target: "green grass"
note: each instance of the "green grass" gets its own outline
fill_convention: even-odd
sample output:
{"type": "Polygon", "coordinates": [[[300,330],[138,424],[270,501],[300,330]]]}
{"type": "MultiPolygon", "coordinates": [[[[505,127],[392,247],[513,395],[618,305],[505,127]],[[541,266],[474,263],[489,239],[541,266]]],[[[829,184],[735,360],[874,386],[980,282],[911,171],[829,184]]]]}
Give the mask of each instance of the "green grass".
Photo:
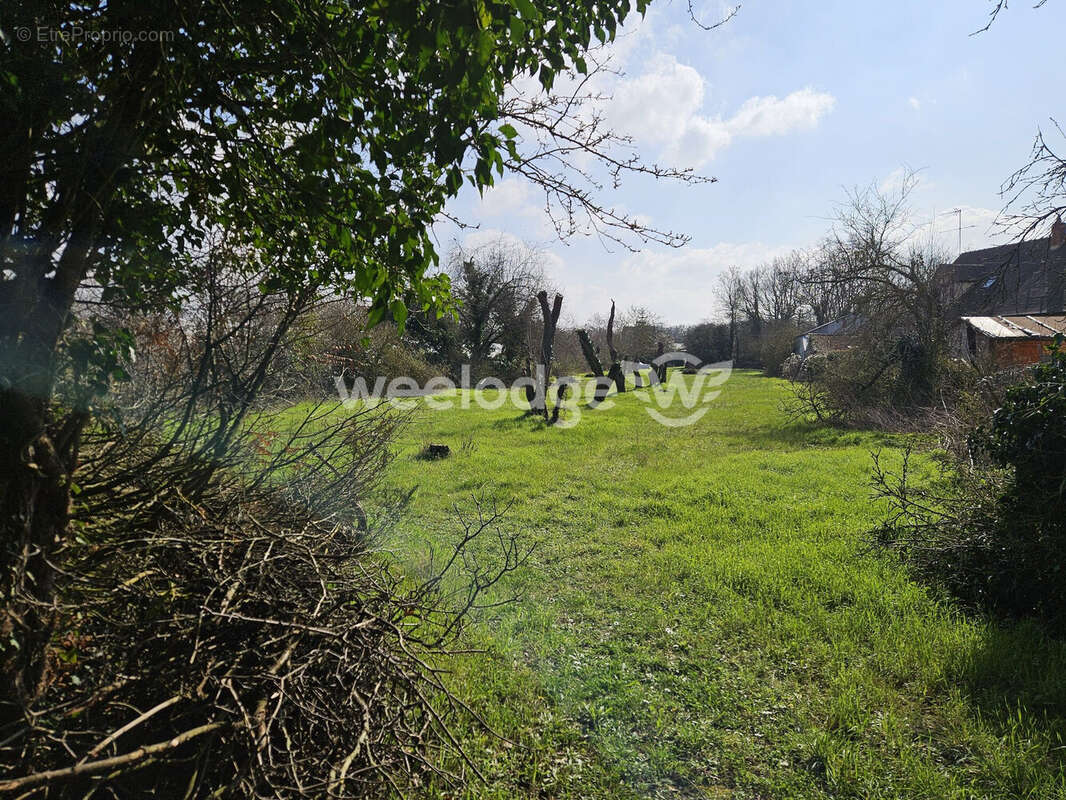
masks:
{"type": "Polygon", "coordinates": [[[636,391],[620,397],[612,410],[589,412],[571,429],[548,428],[508,405],[492,412],[477,408],[421,412],[403,438],[386,480],[391,488],[416,489],[411,512],[388,544],[414,574],[425,568],[429,546],[439,550],[455,537],[454,505],[470,508],[473,496],[515,501],[505,523],[537,547],[529,562],[499,592],[518,591],[519,602],[482,613],[467,632],[468,644],[486,651],[449,662],[452,685],[506,742],[493,737],[473,723],[460,724],[464,745],[488,778],[472,784],[464,796],[484,798],[549,797],[909,798],[1066,797],[1062,736],[1066,709],[1066,649],[1031,626],[1003,626],[965,616],[927,587],[915,583],[888,557],[870,551],[864,535],[880,518],[869,488],[870,451],[899,443],[878,433],[836,431],[788,421],[780,409],[785,384],[750,373],[735,373],[698,424],[672,429],[652,421],[636,391]],[[454,454],[438,462],[414,458],[426,441],[450,444],[454,454]]]}

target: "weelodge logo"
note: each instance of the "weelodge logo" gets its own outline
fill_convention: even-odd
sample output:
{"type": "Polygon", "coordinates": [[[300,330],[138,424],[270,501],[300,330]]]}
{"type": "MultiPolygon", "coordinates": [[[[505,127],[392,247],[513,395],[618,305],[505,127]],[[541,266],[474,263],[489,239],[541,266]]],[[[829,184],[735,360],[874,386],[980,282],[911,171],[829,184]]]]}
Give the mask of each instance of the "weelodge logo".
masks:
{"type": "Polygon", "coordinates": [[[710,403],[721,393],[721,386],[730,378],[733,364],[732,360],[701,366],[701,359],[684,352],[670,352],[657,357],[652,363],[653,368],[681,361],[687,367],[697,368],[691,380],[685,380],[687,376],[669,373],[666,381],[660,383],[656,378],[656,369],[650,371],[654,388],[650,391],[638,393],[638,397],[649,406],[645,409],[650,416],[661,424],[670,427],[683,427],[695,424],[707,411],[710,403]],[[683,413],[677,414],[679,407],[683,413]]]}
{"type": "MultiPolygon", "coordinates": [[[[370,386],[364,377],[356,377],[351,384],[342,376],[335,376],[335,384],[343,406],[349,410],[360,404],[390,403],[398,407],[410,409],[421,405],[432,410],[446,410],[457,406],[466,409],[474,405],[487,410],[496,410],[509,403],[517,409],[528,409],[527,389],[532,389],[537,403],[543,403],[542,393],[544,370],[542,365],[537,366],[533,377],[520,377],[509,385],[492,376],[472,384],[470,365],[462,365],[459,384],[445,376],[433,377],[422,386],[411,377],[398,377],[391,380],[379,376],[370,386]]],[[[643,386],[631,389],[647,406],[646,410],[653,419],[668,427],[681,427],[693,424],[706,413],[708,404],[717,397],[732,371],[732,361],[727,361],[700,367],[701,361],[687,352],[670,352],[657,357],[642,380],[643,386]],[[661,382],[657,379],[658,366],[679,364],[698,369],[692,375],[683,375],[680,370],[669,371],[667,381],[661,382]]],[[[560,387],[567,386],[562,406],[564,412],[555,423],[557,427],[570,428],[579,423],[584,411],[603,411],[614,407],[617,394],[604,395],[609,380],[605,377],[585,380],[566,375],[548,387],[551,402],[555,402],[560,387]]],[[[624,361],[622,367],[625,374],[642,372],[648,365],[624,361]]]]}

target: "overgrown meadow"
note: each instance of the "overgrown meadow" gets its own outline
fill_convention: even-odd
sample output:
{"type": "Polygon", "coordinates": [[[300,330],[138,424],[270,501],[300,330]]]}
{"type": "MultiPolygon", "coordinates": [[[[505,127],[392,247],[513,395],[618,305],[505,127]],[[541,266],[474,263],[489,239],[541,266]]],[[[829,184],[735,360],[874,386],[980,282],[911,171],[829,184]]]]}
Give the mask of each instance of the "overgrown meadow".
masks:
{"type": "Polygon", "coordinates": [[[617,397],[613,409],[590,411],[570,430],[548,427],[511,405],[416,412],[385,478],[390,491],[415,491],[406,518],[378,545],[414,577],[429,571],[456,537],[456,510],[472,513],[474,499],[511,505],[504,523],[536,548],[526,564],[489,598],[516,601],[481,611],[465,635],[468,648],[485,652],[439,665],[485,726],[468,716],[458,729],[462,746],[485,779],[471,782],[466,797],[730,797],[734,798],[831,797],[969,798],[1066,796],[1062,735],[1066,696],[1066,648],[1045,638],[1035,626],[1006,626],[966,615],[909,578],[900,565],[870,549],[866,535],[882,513],[869,488],[872,450],[897,459],[903,440],[882,434],[840,431],[789,420],[781,407],[786,384],[751,372],[736,372],[702,418],[691,427],[665,428],[649,416],[637,390],[617,397]],[[418,454],[428,442],[449,444],[451,457],[425,461],[418,454]]]}

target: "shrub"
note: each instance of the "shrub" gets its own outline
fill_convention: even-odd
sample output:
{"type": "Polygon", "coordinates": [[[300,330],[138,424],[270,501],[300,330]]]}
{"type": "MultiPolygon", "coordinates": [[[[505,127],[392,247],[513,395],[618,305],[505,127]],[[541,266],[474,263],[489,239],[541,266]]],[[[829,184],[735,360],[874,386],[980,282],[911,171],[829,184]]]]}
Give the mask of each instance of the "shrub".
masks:
{"type": "Polygon", "coordinates": [[[759,339],[759,358],[765,372],[771,376],[779,376],[782,363],[792,353],[795,339],[799,331],[793,322],[781,322],[779,323],[766,323],[759,339]]]}
{"type": "Polygon", "coordinates": [[[782,362],[779,368],[779,372],[782,377],[792,381],[798,380],[804,378],[803,373],[805,361],[802,356],[792,353],[782,362]]]}
{"type": "Polygon", "coordinates": [[[879,494],[889,500],[893,512],[877,534],[878,541],[901,552],[914,570],[947,586],[955,594],[972,605],[1014,615],[1038,615],[1060,630],[1066,618],[1066,353],[1058,342],[1046,362],[1033,368],[1030,379],[1008,389],[1002,406],[970,435],[970,446],[965,456],[946,456],[940,477],[930,486],[917,486],[908,478],[908,457],[900,474],[891,475],[877,463],[874,479],[879,494]]]}
{"type": "MultiPolygon", "coordinates": [[[[213,280],[196,306],[218,309],[208,325],[164,315],[128,321],[141,357],[122,366],[130,379],[97,403],[96,416],[83,437],[70,523],[73,535],[63,546],[49,610],[48,640],[31,694],[20,707],[0,702],[0,792],[49,797],[274,797],[373,797],[423,786],[429,774],[443,777],[441,763],[456,746],[447,727],[459,707],[431,660],[445,657],[481,593],[525,560],[514,537],[500,530],[501,512],[478,506],[471,517],[457,520],[458,540],[434,575],[401,575],[371,545],[403,509],[405,499],[374,491],[404,416],[384,405],[337,414],[334,400],[295,410],[282,402],[288,380],[267,381],[290,356],[282,347],[286,305],[251,291],[238,275],[213,280]]],[[[6,620],[15,604],[37,602],[30,581],[22,581],[0,607],[6,620]]],[[[0,657],[18,657],[7,636],[0,638],[0,657]]]]}

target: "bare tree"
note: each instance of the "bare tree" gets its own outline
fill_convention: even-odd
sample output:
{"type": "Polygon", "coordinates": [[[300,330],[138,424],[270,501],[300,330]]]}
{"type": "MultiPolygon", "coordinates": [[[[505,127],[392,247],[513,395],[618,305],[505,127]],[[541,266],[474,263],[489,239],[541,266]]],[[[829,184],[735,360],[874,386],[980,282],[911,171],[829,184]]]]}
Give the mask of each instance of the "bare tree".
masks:
{"type": "Polygon", "coordinates": [[[733,266],[720,275],[717,288],[717,297],[726,314],[729,327],[729,338],[730,358],[736,359],[739,352],[739,324],[743,302],[743,279],[742,274],[738,268],[733,266]]]}
{"type": "Polygon", "coordinates": [[[1066,157],[1061,149],[1066,139],[1066,134],[1057,121],[1051,120],[1052,125],[1060,140],[1058,146],[1053,146],[1047,139],[1042,131],[1038,131],[1027,163],[1010,176],[1000,191],[1006,199],[1006,207],[999,220],[1000,226],[1021,240],[1030,238],[1041,231],[1048,222],[1060,218],[1066,211],[1066,157]]]}
{"type": "Polygon", "coordinates": [[[802,307],[810,316],[815,325],[820,325],[840,317],[854,310],[857,294],[855,285],[838,279],[844,266],[840,251],[833,239],[824,241],[807,254],[805,267],[799,277],[799,299],[802,307]]]}
{"type": "Polygon", "coordinates": [[[801,304],[800,289],[800,279],[805,266],[804,254],[800,251],[794,251],[788,255],[776,258],[766,267],[762,285],[763,302],[762,306],[765,319],[777,322],[794,321],[801,304]]]}
{"type": "Polygon", "coordinates": [[[946,341],[946,319],[935,277],[936,270],[946,257],[931,241],[923,247],[917,239],[908,204],[909,197],[917,184],[917,173],[907,170],[896,188],[863,187],[850,190],[846,203],[839,208],[831,243],[838,268],[831,280],[845,290],[855,290],[857,310],[870,320],[879,322],[885,334],[898,342],[894,354],[902,363],[911,400],[918,405],[926,405],[932,400],[937,369],[946,341]]]}
{"type": "Polygon", "coordinates": [[[746,272],[742,274],[739,286],[740,294],[740,310],[746,318],[751,328],[751,332],[756,339],[760,336],[764,319],[763,303],[764,295],[764,285],[766,281],[766,274],[764,269],[760,267],[746,272]]]}
{"type": "Polygon", "coordinates": [[[632,306],[622,315],[622,326],[620,334],[623,358],[630,358],[635,361],[650,361],[655,357],[663,326],[662,319],[648,308],[641,306],[632,306]]]}
{"type": "Polygon", "coordinates": [[[616,314],[616,307],[615,302],[612,298],[610,314],[606,326],[606,338],[611,360],[611,366],[608,373],[608,378],[615,383],[617,393],[624,393],[626,388],[625,383],[625,375],[623,371],[619,354],[614,341],[614,326],[616,314]]]}
{"type": "MultiPolygon", "coordinates": [[[[533,385],[526,388],[526,396],[530,403],[530,412],[548,419],[548,394],[551,380],[554,340],[563,300],[561,294],[555,294],[553,302],[549,305],[547,290],[541,290],[537,295],[542,317],[541,336],[539,355],[539,360],[535,363],[532,356],[527,358],[526,372],[533,385]]],[[[558,417],[558,410],[564,397],[562,384],[560,386],[553,423],[558,417]]]]}

